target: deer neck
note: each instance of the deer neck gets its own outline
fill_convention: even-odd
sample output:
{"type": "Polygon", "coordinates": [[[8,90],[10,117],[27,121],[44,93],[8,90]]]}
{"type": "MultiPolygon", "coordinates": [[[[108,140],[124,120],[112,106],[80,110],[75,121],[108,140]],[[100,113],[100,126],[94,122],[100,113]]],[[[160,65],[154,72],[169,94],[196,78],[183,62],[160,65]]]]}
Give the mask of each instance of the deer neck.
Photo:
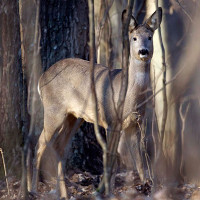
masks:
{"type": "Polygon", "coordinates": [[[130,90],[134,90],[134,94],[135,94],[139,91],[145,90],[147,87],[149,82],[150,70],[150,60],[146,62],[144,61],[139,60],[132,58],[130,58],[129,65],[129,80],[128,89],[130,93],[130,90]]]}
{"type": "Polygon", "coordinates": [[[146,96],[146,92],[145,92],[149,83],[150,69],[150,61],[148,62],[141,61],[134,59],[130,59],[129,68],[129,76],[127,94],[125,104],[124,115],[126,118],[129,114],[130,116],[130,111],[134,111],[143,112],[144,106],[142,106],[138,111],[137,106],[139,105],[145,100],[146,96]]]}

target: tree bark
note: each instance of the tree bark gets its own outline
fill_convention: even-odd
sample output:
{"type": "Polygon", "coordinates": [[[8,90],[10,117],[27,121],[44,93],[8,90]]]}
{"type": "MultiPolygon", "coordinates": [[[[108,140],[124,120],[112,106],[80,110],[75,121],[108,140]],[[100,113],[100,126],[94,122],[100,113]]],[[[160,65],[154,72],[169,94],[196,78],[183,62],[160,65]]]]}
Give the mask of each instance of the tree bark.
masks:
{"type": "Polygon", "coordinates": [[[89,25],[88,16],[88,6],[86,0],[75,1],[75,0],[66,1],[62,0],[61,1],[53,0],[49,1],[41,0],[40,20],[41,28],[41,51],[43,71],[44,70],[48,69],[51,65],[60,60],[64,58],[72,57],[76,57],[88,60],[89,58],[89,48],[87,43],[89,38],[88,35],[88,29],[89,25]]]}
{"type": "Polygon", "coordinates": [[[0,1],[0,65],[0,117],[1,121],[0,126],[0,141],[1,147],[4,151],[9,171],[11,169],[15,171],[15,175],[21,173],[19,169],[20,169],[20,145],[22,141],[21,131],[22,125],[21,117],[22,87],[22,75],[20,55],[20,39],[19,20],[18,5],[18,1],[7,0],[9,1],[0,1]]]}

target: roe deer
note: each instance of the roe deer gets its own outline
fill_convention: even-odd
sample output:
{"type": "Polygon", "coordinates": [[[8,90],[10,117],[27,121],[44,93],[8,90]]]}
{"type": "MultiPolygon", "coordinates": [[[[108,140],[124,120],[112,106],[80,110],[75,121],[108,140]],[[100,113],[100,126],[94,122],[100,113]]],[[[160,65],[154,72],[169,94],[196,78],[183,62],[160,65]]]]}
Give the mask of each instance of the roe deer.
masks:
{"type": "MultiPolygon", "coordinates": [[[[38,174],[41,158],[47,145],[53,137],[56,132],[60,138],[59,143],[57,147],[60,155],[64,154],[64,149],[70,138],[74,128],[74,124],[78,122],[79,126],[83,120],[94,123],[94,114],[92,97],[91,93],[90,62],[81,59],[71,58],[59,61],[49,68],[41,77],[39,81],[38,87],[40,95],[44,108],[44,128],[39,138],[35,151],[35,160],[32,187],[33,191],[37,190],[38,174]]],[[[128,75],[128,82],[127,91],[124,103],[124,108],[122,118],[122,136],[118,150],[123,160],[124,155],[123,153],[127,148],[123,146],[126,143],[130,152],[135,158],[136,167],[139,173],[141,180],[144,181],[144,177],[143,166],[140,153],[140,141],[138,127],[135,115],[136,111],[142,118],[144,115],[144,106],[137,108],[137,106],[145,100],[145,91],[149,83],[150,69],[150,63],[153,53],[153,34],[160,24],[162,16],[162,9],[158,8],[145,23],[138,25],[133,16],[131,19],[129,29],[130,53],[128,75]],[[133,146],[130,141],[136,141],[137,151],[133,146]]],[[[109,130],[112,130],[117,118],[114,105],[117,105],[120,91],[122,70],[118,69],[109,70],[109,68],[96,63],[94,71],[97,99],[99,125],[105,128],[109,137],[109,130]]]]}

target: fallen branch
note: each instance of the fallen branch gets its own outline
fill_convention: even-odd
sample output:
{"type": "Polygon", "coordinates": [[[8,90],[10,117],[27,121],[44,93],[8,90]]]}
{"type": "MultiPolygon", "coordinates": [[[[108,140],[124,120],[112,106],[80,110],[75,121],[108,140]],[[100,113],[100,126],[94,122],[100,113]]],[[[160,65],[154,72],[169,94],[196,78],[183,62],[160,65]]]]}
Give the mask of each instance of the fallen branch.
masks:
{"type": "Polygon", "coordinates": [[[6,168],[5,161],[2,148],[0,148],[0,152],[1,152],[2,159],[4,170],[4,171],[6,182],[8,193],[8,197],[10,195],[9,188],[8,180],[7,177],[7,173],[6,168]]]}

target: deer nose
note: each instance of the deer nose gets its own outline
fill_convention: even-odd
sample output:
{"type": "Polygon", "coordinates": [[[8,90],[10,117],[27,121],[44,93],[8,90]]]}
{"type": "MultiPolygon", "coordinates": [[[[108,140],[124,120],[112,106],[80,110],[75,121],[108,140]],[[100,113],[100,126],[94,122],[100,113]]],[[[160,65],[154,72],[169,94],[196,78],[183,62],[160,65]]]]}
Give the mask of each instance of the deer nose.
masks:
{"type": "Polygon", "coordinates": [[[141,55],[148,55],[149,53],[150,52],[146,49],[142,49],[138,51],[138,54],[141,55]]]}

